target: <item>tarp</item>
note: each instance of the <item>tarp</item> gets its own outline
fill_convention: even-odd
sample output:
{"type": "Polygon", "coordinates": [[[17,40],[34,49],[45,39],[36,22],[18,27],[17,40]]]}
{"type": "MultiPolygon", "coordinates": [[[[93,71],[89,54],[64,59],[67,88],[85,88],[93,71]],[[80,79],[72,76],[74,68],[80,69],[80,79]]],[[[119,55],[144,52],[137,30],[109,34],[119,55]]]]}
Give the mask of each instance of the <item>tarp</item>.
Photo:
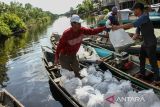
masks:
{"type": "Polygon", "coordinates": [[[97,53],[100,57],[108,57],[112,55],[112,52],[108,50],[99,48],[95,48],[95,49],[97,53]]]}

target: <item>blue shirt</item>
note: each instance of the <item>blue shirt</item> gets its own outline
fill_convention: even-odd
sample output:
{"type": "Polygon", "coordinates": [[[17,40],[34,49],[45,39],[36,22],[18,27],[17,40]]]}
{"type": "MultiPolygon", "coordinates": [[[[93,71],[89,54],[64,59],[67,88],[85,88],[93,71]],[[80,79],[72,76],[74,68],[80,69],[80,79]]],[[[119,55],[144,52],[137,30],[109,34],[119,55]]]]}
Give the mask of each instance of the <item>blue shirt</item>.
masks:
{"type": "Polygon", "coordinates": [[[113,15],[112,12],[108,18],[111,22],[111,24],[115,25],[119,25],[118,19],[116,15],[113,15]]]}
{"type": "Polygon", "coordinates": [[[153,46],[154,44],[154,47],[157,43],[157,42],[154,32],[154,28],[152,23],[149,18],[149,15],[147,14],[143,14],[134,22],[133,23],[134,27],[137,27],[136,32],[138,34],[142,33],[141,34],[142,36],[144,41],[143,45],[148,46],[153,46]]]}
{"type": "MultiPolygon", "coordinates": [[[[112,25],[119,25],[118,19],[116,15],[114,15],[111,13],[108,18],[110,21],[112,25]]],[[[108,32],[111,30],[109,29],[104,30],[108,32]]]]}
{"type": "Polygon", "coordinates": [[[147,23],[150,19],[149,20],[149,15],[147,14],[143,14],[134,22],[133,23],[134,27],[137,27],[136,32],[138,34],[140,34],[140,26],[145,23],[147,23]]]}
{"type": "Polygon", "coordinates": [[[133,23],[134,27],[139,27],[143,24],[148,22],[149,20],[150,22],[149,15],[147,14],[143,14],[134,22],[133,23]]]}

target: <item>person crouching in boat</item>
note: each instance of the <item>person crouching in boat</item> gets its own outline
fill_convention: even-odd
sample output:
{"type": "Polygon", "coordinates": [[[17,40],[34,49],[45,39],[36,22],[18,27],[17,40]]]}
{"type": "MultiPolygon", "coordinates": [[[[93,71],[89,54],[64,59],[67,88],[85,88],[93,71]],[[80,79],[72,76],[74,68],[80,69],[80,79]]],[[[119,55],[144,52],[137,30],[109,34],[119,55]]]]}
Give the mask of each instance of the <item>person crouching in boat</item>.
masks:
{"type": "Polygon", "coordinates": [[[115,5],[113,8],[112,6],[112,11],[110,15],[109,15],[106,23],[108,23],[108,25],[119,25],[118,17],[117,13],[118,15],[118,9],[115,5]]]}
{"type": "Polygon", "coordinates": [[[136,33],[133,37],[133,39],[135,39],[141,34],[143,38],[143,44],[141,46],[140,55],[139,60],[140,58],[140,72],[136,75],[135,76],[139,78],[143,78],[146,77],[145,67],[146,57],[148,56],[150,64],[151,64],[152,70],[153,72],[154,70],[154,80],[153,84],[159,84],[160,82],[160,74],[157,62],[156,53],[156,49],[157,41],[156,37],[154,33],[154,28],[152,23],[150,19],[148,14],[144,13],[144,4],[140,3],[135,3],[135,5],[133,7],[134,13],[138,18],[135,22],[122,25],[117,26],[113,26],[112,29],[114,30],[122,28],[124,29],[128,29],[133,27],[137,27],[136,33]]]}
{"type": "MultiPolygon", "coordinates": [[[[107,18],[106,25],[108,25],[109,28],[111,25],[119,25],[118,16],[118,9],[115,5],[113,8],[112,6],[112,11],[108,16],[108,13],[105,19],[107,18]]],[[[105,37],[108,38],[109,38],[109,33],[107,32],[110,32],[110,29],[106,29],[106,33],[105,37]]],[[[108,39],[107,40],[108,42],[108,39]]]]}
{"type": "Polygon", "coordinates": [[[80,77],[79,70],[80,72],[79,63],[77,59],[76,54],[78,51],[82,42],[84,35],[95,35],[101,32],[107,28],[105,27],[99,27],[94,29],[84,28],[86,27],[81,27],[81,23],[82,21],[80,17],[78,15],[74,14],[71,18],[70,21],[71,23],[71,27],[64,31],[62,36],[61,37],[59,41],[59,43],[56,50],[55,57],[55,64],[59,64],[57,63],[60,62],[60,66],[61,64],[62,68],[67,69],[71,71],[74,71],[76,77],[80,77]]]}

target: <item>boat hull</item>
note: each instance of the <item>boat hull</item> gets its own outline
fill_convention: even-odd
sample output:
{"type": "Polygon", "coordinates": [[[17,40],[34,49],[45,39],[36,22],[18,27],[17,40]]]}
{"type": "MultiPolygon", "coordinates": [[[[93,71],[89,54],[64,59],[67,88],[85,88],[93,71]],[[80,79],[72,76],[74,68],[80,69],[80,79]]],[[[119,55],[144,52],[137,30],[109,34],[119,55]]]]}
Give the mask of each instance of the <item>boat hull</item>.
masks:
{"type": "Polygon", "coordinates": [[[0,107],[24,107],[19,101],[6,90],[4,89],[3,88],[0,92],[0,107]]]}

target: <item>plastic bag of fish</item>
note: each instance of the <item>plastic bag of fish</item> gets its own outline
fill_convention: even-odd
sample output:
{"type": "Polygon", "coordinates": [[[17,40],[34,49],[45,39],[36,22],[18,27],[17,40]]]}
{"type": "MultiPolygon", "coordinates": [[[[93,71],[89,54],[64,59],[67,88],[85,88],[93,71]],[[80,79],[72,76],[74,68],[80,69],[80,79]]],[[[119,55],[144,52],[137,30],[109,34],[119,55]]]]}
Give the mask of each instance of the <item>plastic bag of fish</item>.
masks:
{"type": "Polygon", "coordinates": [[[65,71],[61,72],[63,83],[64,88],[72,95],[74,95],[77,100],[85,107],[160,107],[160,101],[156,94],[155,94],[153,90],[144,90],[137,92],[133,90],[132,86],[130,81],[122,80],[118,81],[115,77],[113,77],[112,73],[108,70],[103,73],[99,71],[97,71],[95,66],[93,65],[86,68],[82,69],[80,73],[84,77],[81,81],[79,78],[75,78],[73,74],[69,71],[65,71]],[[139,98],[143,98],[141,102],[131,101],[126,100],[127,98],[131,98],[134,99],[139,98]]]}
{"type": "Polygon", "coordinates": [[[60,71],[61,76],[67,77],[66,78],[66,79],[70,79],[75,77],[75,75],[73,71],[70,71],[66,69],[61,68],[60,71]]]}
{"type": "Polygon", "coordinates": [[[138,92],[132,91],[128,92],[128,95],[126,95],[130,98],[133,98],[129,100],[132,100],[130,101],[125,101],[124,106],[125,107],[160,107],[160,105],[157,104],[160,104],[160,100],[159,99],[152,89],[148,89],[150,90],[143,90],[138,92]]]}
{"type": "Polygon", "coordinates": [[[80,79],[78,78],[73,78],[71,79],[66,79],[62,84],[62,85],[67,91],[69,93],[72,95],[76,94],[75,93],[75,90],[78,88],[82,87],[82,83],[80,79]]]}

